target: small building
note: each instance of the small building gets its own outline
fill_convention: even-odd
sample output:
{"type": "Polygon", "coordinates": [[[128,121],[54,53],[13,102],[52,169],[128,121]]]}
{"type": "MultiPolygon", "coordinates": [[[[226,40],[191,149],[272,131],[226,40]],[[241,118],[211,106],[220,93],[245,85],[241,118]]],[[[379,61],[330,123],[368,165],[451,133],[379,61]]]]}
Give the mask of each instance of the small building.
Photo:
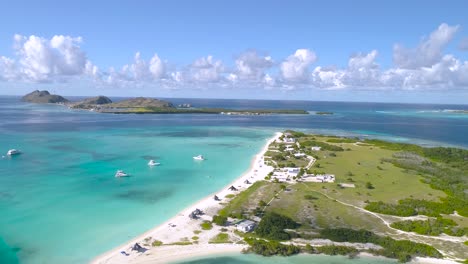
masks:
{"type": "Polygon", "coordinates": [[[236,227],[239,231],[247,233],[247,232],[251,232],[255,229],[256,225],[256,223],[250,220],[245,220],[239,223],[238,223],[236,227]]]}
{"type": "Polygon", "coordinates": [[[283,142],[288,143],[295,143],[296,142],[295,138],[285,137],[283,140],[283,142]]]}
{"type": "Polygon", "coordinates": [[[294,156],[297,157],[303,157],[307,155],[304,153],[295,153],[294,156]]]}
{"type": "Polygon", "coordinates": [[[311,147],[311,150],[314,151],[320,151],[321,149],[322,148],[318,146],[315,146],[311,147]]]}
{"type": "Polygon", "coordinates": [[[294,147],[290,146],[288,146],[283,150],[288,151],[294,151],[295,150],[294,147]]]}

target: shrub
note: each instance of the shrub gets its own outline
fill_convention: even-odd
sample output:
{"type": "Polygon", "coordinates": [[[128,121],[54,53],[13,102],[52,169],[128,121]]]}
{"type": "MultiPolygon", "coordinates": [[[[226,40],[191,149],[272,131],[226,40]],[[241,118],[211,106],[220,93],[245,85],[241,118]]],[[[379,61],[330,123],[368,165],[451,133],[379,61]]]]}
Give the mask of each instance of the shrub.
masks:
{"type": "Polygon", "coordinates": [[[300,225],[288,217],[276,213],[270,212],[263,217],[255,231],[255,233],[261,237],[268,239],[275,240],[290,240],[290,235],[283,230],[286,229],[295,229],[300,225]]]}
{"type": "Polygon", "coordinates": [[[163,242],[158,240],[154,240],[156,241],[153,241],[151,245],[154,247],[161,246],[163,245],[163,242]]]}
{"type": "Polygon", "coordinates": [[[218,215],[214,215],[213,218],[212,222],[216,224],[216,225],[223,226],[227,223],[227,217],[225,216],[218,215]]]}
{"type": "Polygon", "coordinates": [[[211,230],[213,226],[212,227],[212,223],[208,221],[204,221],[204,222],[200,224],[201,229],[204,230],[211,230]]]}
{"type": "Polygon", "coordinates": [[[280,243],[276,241],[268,241],[260,239],[250,238],[245,238],[245,241],[249,244],[248,252],[253,252],[265,256],[279,255],[284,256],[288,256],[300,253],[300,248],[294,245],[285,245],[280,243]]]}

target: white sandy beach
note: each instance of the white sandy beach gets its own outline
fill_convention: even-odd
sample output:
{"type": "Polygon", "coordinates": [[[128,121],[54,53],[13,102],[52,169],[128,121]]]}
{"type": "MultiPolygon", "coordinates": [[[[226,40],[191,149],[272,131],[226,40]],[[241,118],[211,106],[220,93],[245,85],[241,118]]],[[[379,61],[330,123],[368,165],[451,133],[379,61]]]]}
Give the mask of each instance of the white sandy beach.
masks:
{"type": "MultiPolygon", "coordinates": [[[[268,149],[269,145],[283,134],[278,132],[265,145],[259,154],[255,156],[247,172],[218,192],[212,194],[188,207],[182,211],[176,216],[121,246],[118,247],[95,258],[91,263],[95,264],[112,263],[169,263],[188,258],[223,253],[228,253],[239,252],[246,246],[241,244],[208,244],[209,240],[221,232],[221,227],[214,225],[211,230],[202,230],[200,234],[195,234],[194,231],[201,230],[200,225],[204,220],[212,220],[212,216],[216,214],[219,210],[223,208],[223,204],[227,201],[226,195],[231,194],[235,194],[248,188],[255,182],[264,179],[273,168],[264,164],[263,156],[268,149]],[[195,245],[166,245],[154,247],[150,245],[155,240],[161,241],[165,244],[190,241],[193,236],[199,237],[195,245]],[[198,208],[206,214],[195,220],[189,218],[190,213],[198,208]],[[147,249],[143,254],[136,251],[132,251],[131,248],[135,243],[138,243],[147,249]],[[227,189],[232,185],[239,191],[231,191],[227,189]],[[214,195],[218,196],[221,201],[214,201],[214,195]],[[127,252],[127,256],[121,253],[122,251],[127,252]],[[247,179],[250,183],[244,183],[247,179]]],[[[228,232],[231,241],[236,242],[242,239],[233,233],[233,227],[231,227],[228,232]]]]}

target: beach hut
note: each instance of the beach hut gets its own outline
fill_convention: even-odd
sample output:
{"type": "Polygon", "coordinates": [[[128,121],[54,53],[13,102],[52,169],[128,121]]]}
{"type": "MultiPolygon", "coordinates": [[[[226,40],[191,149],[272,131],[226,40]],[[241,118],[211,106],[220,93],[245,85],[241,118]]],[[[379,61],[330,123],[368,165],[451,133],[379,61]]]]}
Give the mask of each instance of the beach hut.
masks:
{"type": "Polygon", "coordinates": [[[244,182],[244,184],[251,184],[249,180],[246,179],[244,182]]]}
{"type": "Polygon", "coordinates": [[[218,196],[216,195],[214,195],[214,199],[215,201],[219,201],[220,200],[218,196]]]}
{"type": "Polygon", "coordinates": [[[227,189],[230,191],[238,191],[238,189],[233,186],[231,186],[227,189]]]}

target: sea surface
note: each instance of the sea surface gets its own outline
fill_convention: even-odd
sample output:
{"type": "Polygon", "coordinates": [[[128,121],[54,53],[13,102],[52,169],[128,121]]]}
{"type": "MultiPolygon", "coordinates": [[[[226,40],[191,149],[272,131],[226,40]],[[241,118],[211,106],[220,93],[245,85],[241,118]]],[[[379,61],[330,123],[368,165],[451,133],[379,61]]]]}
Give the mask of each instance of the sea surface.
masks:
{"type": "MultiPolygon", "coordinates": [[[[13,147],[24,151],[19,157],[0,157],[0,263],[85,263],[94,257],[125,242],[170,218],[194,202],[217,191],[247,170],[253,157],[276,131],[292,128],[318,133],[376,138],[434,146],[442,145],[468,148],[468,115],[450,111],[468,109],[467,105],[428,105],[289,101],[187,99],[170,99],[174,104],[190,103],[197,107],[292,109],[310,110],[310,115],[233,116],[196,114],[140,115],[115,115],[73,110],[57,105],[38,105],[19,102],[19,97],[0,97],[0,156],[13,147]],[[113,176],[118,168],[126,171],[132,177],[117,179],[113,176]],[[197,163],[192,157],[201,153],[208,159],[197,163]],[[146,166],[151,158],[162,164],[153,168],[146,166]],[[334,115],[315,115],[316,111],[332,111],[334,115]]],[[[244,263],[254,256],[233,256],[233,263],[244,263]]]]}

